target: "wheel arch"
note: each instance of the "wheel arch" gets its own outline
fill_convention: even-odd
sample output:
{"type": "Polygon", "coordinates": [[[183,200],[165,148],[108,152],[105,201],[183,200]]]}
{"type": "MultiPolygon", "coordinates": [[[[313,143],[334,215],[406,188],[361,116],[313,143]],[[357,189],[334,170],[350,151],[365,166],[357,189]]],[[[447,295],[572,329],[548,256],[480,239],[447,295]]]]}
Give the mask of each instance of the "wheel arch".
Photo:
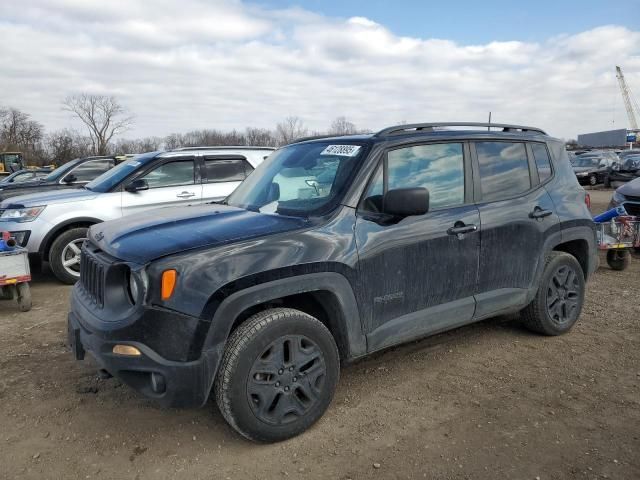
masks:
{"type": "Polygon", "coordinates": [[[39,252],[43,260],[49,261],[49,253],[52,245],[55,240],[62,232],[74,228],[89,227],[95,224],[103,222],[102,220],[92,217],[78,217],[61,222],[51,229],[48,232],[41,243],[39,252]]]}
{"type": "Polygon", "coordinates": [[[298,309],[315,317],[327,326],[334,337],[342,359],[350,359],[364,355],[366,351],[366,340],[363,331],[356,299],[349,281],[341,274],[334,272],[322,272],[283,278],[263,283],[232,293],[223,300],[216,309],[203,346],[204,351],[214,349],[222,351],[227,340],[235,328],[253,314],[265,309],[280,306],[298,309]]]}

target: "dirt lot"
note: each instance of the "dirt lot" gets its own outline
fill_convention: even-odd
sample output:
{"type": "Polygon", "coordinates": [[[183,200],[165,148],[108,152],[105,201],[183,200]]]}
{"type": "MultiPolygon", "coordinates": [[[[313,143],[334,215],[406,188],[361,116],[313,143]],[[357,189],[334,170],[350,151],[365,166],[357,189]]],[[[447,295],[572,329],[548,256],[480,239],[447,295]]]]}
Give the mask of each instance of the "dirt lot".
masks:
{"type": "MultiPolygon", "coordinates": [[[[64,346],[69,287],[59,285],[46,273],[33,281],[34,310],[20,315],[10,302],[0,302],[0,478],[141,478],[206,478],[219,479],[308,478],[363,479],[374,478],[487,479],[640,478],[640,261],[636,259],[628,270],[616,273],[603,264],[590,283],[581,320],[569,335],[553,338],[532,335],[507,318],[497,318],[382,353],[343,370],[336,399],[321,422],[301,437],[276,445],[258,445],[246,442],[228,428],[212,403],[200,410],[161,410],[113,379],[97,380],[92,362],[75,363],[64,346]]],[[[593,191],[594,212],[603,210],[611,192],[593,191]]]]}

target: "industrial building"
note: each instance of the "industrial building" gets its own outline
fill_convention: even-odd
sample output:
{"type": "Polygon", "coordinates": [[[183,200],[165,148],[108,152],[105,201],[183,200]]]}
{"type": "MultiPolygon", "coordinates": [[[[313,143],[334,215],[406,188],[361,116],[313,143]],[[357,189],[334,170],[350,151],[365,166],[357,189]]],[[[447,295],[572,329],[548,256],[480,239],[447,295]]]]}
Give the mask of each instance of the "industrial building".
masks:
{"type": "Polygon", "coordinates": [[[619,129],[606,131],[587,133],[578,135],[577,141],[580,146],[598,148],[604,147],[625,148],[633,147],[637,140],[638,134],[638,130],[619,129]]]}

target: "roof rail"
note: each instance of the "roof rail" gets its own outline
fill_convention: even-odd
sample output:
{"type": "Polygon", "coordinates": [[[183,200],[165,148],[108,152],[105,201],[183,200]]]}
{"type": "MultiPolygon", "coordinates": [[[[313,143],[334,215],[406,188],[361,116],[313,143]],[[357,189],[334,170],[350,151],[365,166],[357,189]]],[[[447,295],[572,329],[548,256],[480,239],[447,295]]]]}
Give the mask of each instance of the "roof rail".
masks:
{"type": "Polygon", "coordinates": [[[169,150],[170,151],[176,151],[199,150],[229,150],[233,149],[254,150],[275,150],[275,147],[249,146],[230,146],[226,145],[224,146],[202,146],[184,147],[180,147],[169,150]]]}
{"type": "Polygon", "coordinates": [[[399,125],[388,127],[377,132],[374,136],[377,137],[403,133],[410,133],[409,130],[422,131],[434,131],[436,127],[487,127],[488,130],[492,128],[501,128],[503,132],[509,132],[518,130],[522,132],[532,132],[546,135],[546,132],[541,129],[534,127],[516,125],[478,122],[439,122],[435,123],[422,123],[399,125]]]}
{"type": "Polygon", "coordinates": [[[315,135],[303,137],[298,138],[290,142],[289,144],[294,144],[303,142],[308,141],[321,139],[328,138],[332,138],[341,135],[322,134],[320,135],[315,135]]]}

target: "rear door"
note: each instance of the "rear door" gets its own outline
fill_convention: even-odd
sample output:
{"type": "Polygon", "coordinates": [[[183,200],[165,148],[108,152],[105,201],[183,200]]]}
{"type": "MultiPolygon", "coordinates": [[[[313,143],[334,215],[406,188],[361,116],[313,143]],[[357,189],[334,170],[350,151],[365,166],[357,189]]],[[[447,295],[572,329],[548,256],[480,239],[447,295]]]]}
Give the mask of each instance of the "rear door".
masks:
{"type": "Polygon", "coordinates": [[[150,189],[134,192],[122,191],[122,208],[123,216],[154,208],[173,206],[186,206],[201,203],[202,199],[202,185],[200,181],[200,176],[197,172],[194,157],[176,157],[159,161],[135,179],[145,179],[150,189]]]}
{"type": "Polygon", "coordinates": [[[476,318],[488,316],[522,303],[525,299],[528,289],[534,287],[536,271],[540,263],[544,261],[544,246],[546,238],[555,231],[559,223],[552,200],[543,186],[553,173],[546,144],[496,140],[471,143],[471,149],[474,160],[474,175],[477,204],[480,214],[481,229],[476,318]]]}
{"type": "Polygon", "coordinates": [[[203,202],[216,201],[222,200],[234,191],[237,187],[254,169],[244,156],[238,155],[209,155],[203,157],[203,172],[202,176],[203,190],[203,202]]]}

